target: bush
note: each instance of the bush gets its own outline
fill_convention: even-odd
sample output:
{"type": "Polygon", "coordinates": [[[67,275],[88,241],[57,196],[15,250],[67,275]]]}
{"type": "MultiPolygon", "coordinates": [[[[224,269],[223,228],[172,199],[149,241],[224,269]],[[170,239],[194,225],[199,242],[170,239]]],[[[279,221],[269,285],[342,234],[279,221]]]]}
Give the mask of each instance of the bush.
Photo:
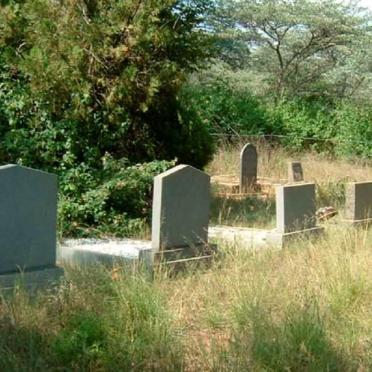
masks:
{"type": "Polygon", "coordinates": [[[272,120],[274,117],[269,115],[264,105],[247,90],[241,91],[234,88],[226,81],[220,78],[216,78],[209,81],[203,82],[191,81],[183,89],[181,93],[181,99],[184,105],[191,107],[200,118],[201,122],[208,128],[210,132],[227,136],[272,133],[280,133],[280,124],[272,120]]]}
{"type": "Polygon", "coordinates": [[[124,234],[139,230],[147,216],[151,197],[150,178],[166,167],[161,161],[187,163],[201,168],[210,160],[214,149],[212,137],[195,115],[178,101],[178,94],[186,76],[212,54],[209,35],[199,28],[210,5],[210,0],[196,0],[186,4],[181,0],[140,2],[132,0],[120,1],[93,1],[51,2],[47,0],[26,0],[21,2],[7,1],[0,2],[0,163],[16,163],[59,174],[61,189],[61,222],[64,232],[72,233],[93,231],[99,224],[106,224],[103,231],[124,234]]]}
{"type": "Polygon", "coordinates": [[[173,166],[175,162],[157,161],[130,166],[126,160],[115,160],[108,156],[104,160],[103,170],[97,171],[81,164],[79,168],[69,169],[61,180],[60,187],[62,193],[59,211],[60,225],[60,231],[65,235],[83,236],[104,234],[108,234],[120,236],[139,235],[143,233],[150,219],[153,178],[158,174],[173,166]]]}

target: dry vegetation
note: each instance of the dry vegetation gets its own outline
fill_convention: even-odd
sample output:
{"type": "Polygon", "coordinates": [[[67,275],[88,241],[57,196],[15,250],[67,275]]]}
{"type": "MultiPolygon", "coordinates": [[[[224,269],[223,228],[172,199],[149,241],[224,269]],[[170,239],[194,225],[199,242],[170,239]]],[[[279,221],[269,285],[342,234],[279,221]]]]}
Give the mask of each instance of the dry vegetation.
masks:
{"type": "MultiPolygon", "coordinates": [[[[258,157],[258,177],[278,179],[287,179],[287,165],[289,160],[300,160],[303,166],[305,179],[319,184],[323,184],[331,182],[372,180],[372,165],[371,161],[360,160],[356,159],[348,160],[342,160],[322,154],[308,152],[304,153],[290,153],[280,148],[276,148],[269,145],[264,141],[251,141],[257,147],[258,157]]],[[[245,142],[240,142],[234,145],[224,145],[220,147],[215,156],[213,161],[208,165],[208,170],[211,175],[234,175],[237,179],[239,172],[239,153],[245,142]]]]}
{"type": "MultiPolygon", "coordinates": [[[[372,230],[365,227],[357,229],[337,224],[329,224],[324,237],[314,242],[305,241],[296,243],[284,250],[254,252],[238,250],[234,247],[221,244],[218,256],[211,268],[182,274],[168,280],[159,275],[151,282],[126,270],[111,272],[104,268],[77,269],[67,268],[67,279],[57,290],[31,299],[21,292],[0,301],[0,370],[63,370],[108,371],[112,370],[215,371],[372,371],[372,230]]],[[[301,156],[307,179],[325,181],[326,174],[331,184],[347,177],[362,179],[372,178],[372,168],[362,164],[352,165],[345,162],[335,162],[313,155],[301,156]]],[[[277,153],[268,160],[268,154],[260,150],[260,173],[280,178],[285,175],[287,155],[277,153]],[[279,165],[269,167],[270,162],[279,165]]],[[[209,169],[215,174],[224,172],[238,160],[237,151],[220,153],[209,169]]],[[[336,190],[328,186],[329,194],[336,190]]]]}

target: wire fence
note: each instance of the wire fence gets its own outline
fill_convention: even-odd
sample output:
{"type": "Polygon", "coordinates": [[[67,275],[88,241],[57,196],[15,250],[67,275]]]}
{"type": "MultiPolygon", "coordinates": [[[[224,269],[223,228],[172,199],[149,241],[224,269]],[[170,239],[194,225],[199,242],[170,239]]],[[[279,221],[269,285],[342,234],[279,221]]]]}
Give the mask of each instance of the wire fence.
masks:
{"type": "Polygon", "coordinates": [[[254,139],[258,140],[261,139],[268,142],[275,140],[286,139],[290,139],[293,143],[293,139],[312,142],[327,143],[337,145],[341,144],[356,145],[371,146],[371,154],[372,152],[372,140],[358,141],[351,139],[343,139],[327,138],[307,137],[303,137],[295,135],[287,135],[265,134],[242,134],[234,133],[230,134],[222,133],[213,133],[210,135],[223,139],[227,139],[233,141],[250,139],[254,139]]]}

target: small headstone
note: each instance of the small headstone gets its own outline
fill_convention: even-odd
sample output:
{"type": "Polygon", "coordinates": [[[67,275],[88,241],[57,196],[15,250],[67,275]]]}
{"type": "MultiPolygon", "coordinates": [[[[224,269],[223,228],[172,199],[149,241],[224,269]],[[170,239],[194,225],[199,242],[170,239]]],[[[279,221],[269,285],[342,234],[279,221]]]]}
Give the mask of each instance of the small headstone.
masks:
{"type": "Polygon", "coordinates": [[[242,148],[240,155],[240,192],[243,193],[249,192],[256,183],[257,179],[257,151],[254,145],[248,143],[242,148]]]}
{"type": "Polygon", "coordinates": [[[302,167],[302,163],[299,161],[292,161],[288,163],[288,181],[291,182],[300,182],[304,181],[303,171],[302,167]]]}
{"type": "Polygon", "coordinates": [[[354,182],[346,185],[345,196],[346,196],[345,211],[345,219],[353,222],[357,222],[372,219],[372,182],[354,182]]]}
{"type": "Polygon", "coordinates": [[[308,184],[290,185],[278,186],[276,196],[276,208],[277,230],[282,233],[288,233],[315,228],[316,226],[316,213],[315,190],[315,183],[306,183],[308,184]]]}
{"type": "Polygon", "coordinates": [[[210,177],[203,172],[190,166],[184,165],[179,165],[155,177],[154,182],[153,210],[152,219],[152,247],[154,252],[207,244],[208,240],[208,231],[210,200],[210,177]]]}

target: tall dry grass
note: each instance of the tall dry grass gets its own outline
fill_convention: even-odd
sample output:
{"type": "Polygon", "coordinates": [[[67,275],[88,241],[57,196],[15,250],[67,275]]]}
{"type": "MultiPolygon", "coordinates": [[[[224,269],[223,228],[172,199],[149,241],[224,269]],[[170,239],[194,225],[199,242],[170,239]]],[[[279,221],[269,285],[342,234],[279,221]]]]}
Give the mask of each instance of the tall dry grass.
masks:
{"type": "MultiPolygon", "coordinates": [[[[309,152],[303,153],[292,153],[285,150],[283,148],[273,147],[265,141],[259,141],[254,143],[257,149],[258,155],[258,176],[264,178],[287,179],[287,167],[288,161],[295,160],[300,160],[303,166],[305,181],[314,182],[320,184],[332,182],[347,181],[361,181],[372,180],[372,162],[358,159],[348,160],[339,159],[322,154],[309,152]]],[[[208,167],[208,172],[212,175],[233,175],[237,178],[239,174],[239,156],[241,148],[245,145],[244,141],[234,144],[223,144],[218,150],[213,160],[208,167]]]]}
{"type": "MultiPolygon", "coordinates": [[[[316,183],[317,208],[332,206],[340,213],[336,220],[341,221],[345,202],[345,183],[355,181],[372,181],[372,163],[365,160],[348,160],[336,159],[324,154],[313,153],[293,154],[282,148],[275,148],[263,140],[254,143],[258,153],[258,179],[271,179],[274,184],[280,183],[285,184],[288,178],[288,161],[301,160],[303,169],[305,181],[316,183]]],[[[275,195],[273,191],[267,198],[263,199],[258,196],[252,195],[237,201],[216,193],[213,198],[211,224],[221,224],[233,226],[241,226],[257,228],[273,228],[275,224],[275,195]]],[[[238,182],[239,170],[239,155],[244,142],[232,144],[226,144],[221,146],[212,162],[208,165],[207,172],[213,176],[220,176],[227,175],[226,180],[238,182]]]]}
{"type": "MultiPolygon", "coordinates": [[[[0,296],[0,371],[115,371],[119,370],[146,371],[372,371],[372,229],[347,227],[341,224],[326,225],[326,234],[317,240],[296,242],[282,251],[248,251],[220,242],[218,254],[212,266],[204,270],[185,272],[168,280],[159,274],[153,282],[126,269],[100,267],[78,268],[66,267],[66,278],[55,291],[44,292],[32,298],[18,288],[11,297],[0,296]]],[[[346,176],[367,179],[372,176],[371,169],[361,163],[353,165],[341,161],[331,164],[329,160],[312,154],[302,156],[306,179],[321,182],[326,173],[330,178],[329,185],[333,185],[346,176]]],[[[281,150],[271,157],[259,148],[261,172],[268,176],[281,177],[285,174],[288,154],[281,150]]],[[[226,172],[238,158],[238,149],[218,154],[216,159],[210,166],[210,172],[226,172]]],[[[329,200],[336,200],[339,188],[328,186],[329,200]]],[[[256,205],[258,212],[266,213],[262,205],[256,205]]]]}
{"type": "Polygon", "coordinates": [[[11,371],[28,370],[111,371],[116,370],[155,371],[370,371],[372,367],[372,229],[330,228],[324,237],[313,243],[306,241],[299,242],[282,251],[244,251],[221,243],[219,253],[212,267],[205,270],[182,273],[177,277],[165,279],[160,275],[152,282],[128,272],[116,270],[114,276],[107,268],[95,267],[83,269],[67,268],[67,278],[55,292],[43,293],[34,299],[19,291],[12,297],[2,298],[0,304],[0,370],[11,371]]]}

